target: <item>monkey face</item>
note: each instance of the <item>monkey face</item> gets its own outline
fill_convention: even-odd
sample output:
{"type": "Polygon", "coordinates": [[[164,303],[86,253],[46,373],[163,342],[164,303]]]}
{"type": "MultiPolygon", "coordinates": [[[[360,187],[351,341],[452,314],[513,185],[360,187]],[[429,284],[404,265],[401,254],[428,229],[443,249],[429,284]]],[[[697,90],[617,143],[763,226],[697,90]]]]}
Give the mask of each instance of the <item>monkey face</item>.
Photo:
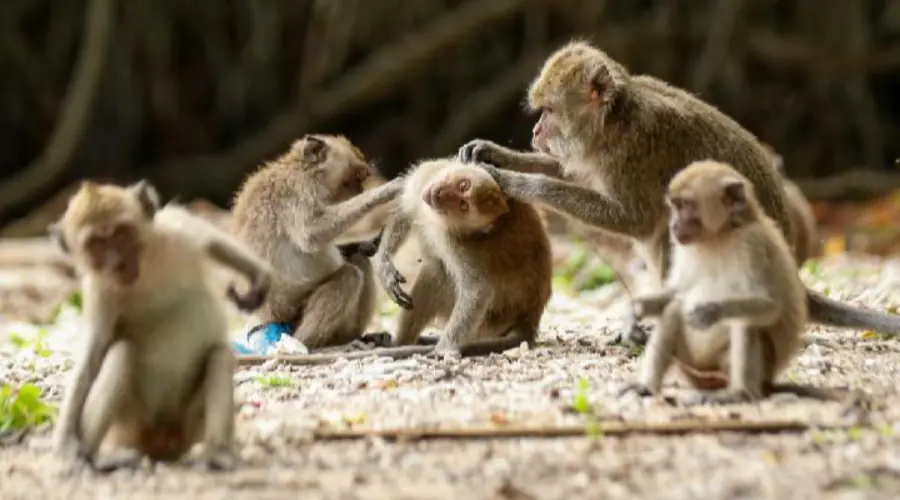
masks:
{"type": "Polygon", "coordinates": [[[452,225],[461,229],[474,230],[490,226],[497,217],[508,211],[508,207],[499,187],[487,173],[474,167],[466,166],[463,171],[450,170],[443,178],[434,181],[425,187],[422,199],[432,210],[452,225]]]}
{"type": "Polygon", "coordinates": [[[80,236],[82,252],[90,268],[96,272],[110,276],[123,285],[133,284],[137,280],[139,273],[139,255],[141,248],[137,229],[133,224],[123,223],[112,223],[92,226],[82,230],[80,236]]]}
{"type": "Polygon", "coordinates": [[[753,218],[752,210],[747,201],[746,192],[747,187],[741,179],[727,178],[710,185],[704,185],[699,192],[683,188],[675,192],[670,191],[666,198],[666,202],[670,209],[670,218],[669,227],[672,237],[678,244],[687,245],[719,236],[730,230],[740,227],[753,218]]]}
{"type": "Polygon", "coordinates": [[[696,199],[685,196],[670,195],[666,199],[670,212],[669,230],[672,237],[679,245],[689,245],[693,243],[704,236],[704,227],[696,199]]]}

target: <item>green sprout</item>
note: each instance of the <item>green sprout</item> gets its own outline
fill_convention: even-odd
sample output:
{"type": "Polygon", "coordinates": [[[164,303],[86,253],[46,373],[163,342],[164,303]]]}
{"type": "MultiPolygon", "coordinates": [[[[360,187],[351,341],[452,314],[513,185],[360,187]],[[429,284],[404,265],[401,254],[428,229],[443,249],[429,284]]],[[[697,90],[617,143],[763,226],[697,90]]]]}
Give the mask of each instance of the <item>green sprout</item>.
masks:
{"type": "Polygon", "coordinates": [[[264,386],[272,388],[287,387],[294,387],[294,382],[292,378],[271,374],[273,375],[264,375],[257,378],[257,382],[264,386]]]}
{"type": "Polygon", "coordinates": [[[21,430],[33,428],[53,420],[56,414],[56,408],[46,403],[40,396],[40,389],[34,384],[25,384],[16,389],[7,384],[0,387],[0,432],[21,430]]]}

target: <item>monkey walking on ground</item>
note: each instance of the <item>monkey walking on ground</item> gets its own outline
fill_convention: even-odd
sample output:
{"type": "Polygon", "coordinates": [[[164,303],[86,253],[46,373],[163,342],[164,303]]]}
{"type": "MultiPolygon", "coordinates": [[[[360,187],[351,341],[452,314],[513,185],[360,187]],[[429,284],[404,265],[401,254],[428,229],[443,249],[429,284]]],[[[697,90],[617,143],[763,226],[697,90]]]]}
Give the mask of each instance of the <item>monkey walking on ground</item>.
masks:
{"type": "Polygon", "coordinates": [[[394,344],[403,345],[416,343],[425,327],[435,319],[446,323],[437,348],[438,352],[457,351],[463,356],[487,354],[512,348],[524,341],[532,345],[536,339],[539,323],[551,294],[552,264],[549,239],[537,212],[531,205],[507,197],[492,178],[480,167],[463,164],[454,159],[439,159],[421,162],[407,175],[399,209],[389,221],[383,235],[376,261],[378,278],[393,300],[402,307],[394,344]],[[413,229],[419,241],[424,263],[408,295],[399,286],[406,281],[391,263],[392,255],[413,229]]]}
{"type": "MultiPolygon", "coordinates": [[[[694,161],[713,159],[730,164],[753,184],[759,203],[793,246],[796,235],[787,212],[783,185],[758,139],[722,112],[689,93],[646,75],[632,75],[604,52],[582,41],[569,43],[550,56],[528,90],[528,107],[542,114],[533,129],[532,145],[536,152],[517,152],[485,140],[474,140],[460,147],[459,156],[462,161],[486,163],[501,168],[485,167],[509,196],[548,206],[591,225],[631,237],[647,265],[661,281],[667,275],[671,250],[663,193],[669,181],[680,169],[694,161]],[[584,186],[560,180],[563,173],[583,182],[584,186]]],[[[806,296],[811,321],[841,327],[865,328],[892,334],[900,334],[900,316],[852,307],[807,289],[806,296]]],[[[633,342],[643,343],[646,339],[642,331],[633,327],[629,333],[633,342]]]]}
{"type": "Polygon", "coordinates": [[[749,180],[724,163],[706,161],[692,163],[673,178],[665,198],[671,212],[669,226],[674,244],[670,269],[663,291],[634,299],[635,315],[660,317],[659,327],[651,337],[641,360],[641,370],[638,381],[627,385],[622,391],[648,395],[658,393],[667,370],[676,359],[681,372],[694,388],[717,390],[698,395],[696,402],[723,404],[746,402],[776,392],[788,392],[824,399],[834,399],[829,392],[791,384],[775,384],[774,379],[798,353],[807,319],[805,289],[797,271],[790,248],[774,222],[760,207],[749,180]]]}
{"type": "Polygon", "coordinates": [[[123,462],[107,465],[134,465],[144,454],[155,460],[177,460],[201,439],[205,446],[205,463],[213,469],[230,469],[234,466],[233,444],[234,410],[233,382],[234,360],[228,340],[227,322],[220,298],[210,289],[206,261],[208,257],[241,273],[250,280],[250,289],[241,295],[230,285],[226,294],[242,310],[253,311],[266,299],[272,274],[267,264],[213,225],[172,203],[160,208],[155,188],[143,181],[126,188],[86,181],[71,199],[62,218],[49,229],[62,250],[73,259],[81,279],[87,335],[65,394],[54,432],[54,451],[66,458],[81,456],[98,468],[104,468],[97,459],[102,446],[123,462]]]}
{"type": "Polygon", "coordinates": [[[312,349],[349,344],[359,339],[369,339],[383,345],[390,336],[384,334],[363,335],[375,312],[375,283],[369,258],[378,246],[369,242],[334,245],[339,236],[370,213],[375,208],[392,200],[402,190],[402,179],[391,181],[364,192],[361,185],[372,173],[371,167],[358,149],[342,136],[307,135],[293,143],[286,153],[249,176],[234,198],[232,227],[238,238],[270,263],[275,273],[268,299],[255,315],[263,329],[271,325],[283,326],[307,347],[312,349]]]}

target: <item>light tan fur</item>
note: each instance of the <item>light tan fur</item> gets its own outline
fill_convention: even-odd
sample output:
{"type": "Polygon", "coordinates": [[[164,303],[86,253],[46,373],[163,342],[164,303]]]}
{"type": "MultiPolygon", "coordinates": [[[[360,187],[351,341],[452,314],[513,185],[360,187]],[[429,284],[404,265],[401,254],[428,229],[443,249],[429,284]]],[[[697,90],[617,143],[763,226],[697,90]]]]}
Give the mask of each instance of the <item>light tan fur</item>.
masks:
{"type": "MultiPolygon", "coordinates": [[[[580,221],[633,238],[636,250],[660,281],[667,273],[671,251],[665,206],[661,197],[670,181],[685,164],[711,159],[728,163],[753,184],[759,204],[793,246],[796,237],[786,205],[783,183],[758,139],[728,116],[693,95],[650,76],[633,74],[598,48],[576,40],[560,48],[549,57],[528,90],[528,107],[541,114],[531,136],[534,152],[517,152],[485,140],[473,140],[461,147],[458,156],[465,162],[480,162],[492,165],[486,168],[510,196],[534,203],[547,205],[580,221]]],[[[806,293],[811,319],[820,323],[900,334],[900,316],[851,307],[808,289],[806,293]]]]}
{"type": "Polygon", "coordinates": [[[642,359],[640,379],[625,389],[645,394],[659,392],[665,372],[676,359],[686,379],[696,388],[708,389],[717,376],[729,385],[700,397],[702,402],[733,403],[762,397],[777,388],[773,381],[797,354],[807,315],[804,287],[796,271],[791,250],[774,221],[765,214],[755,197],[752,183],[727,164],[711,161],[693,162],[671,180],[666,198],[672,213],[669,225],[674,243],[671,268],[663,292],[635,299],[636,316],[662,316],[656,334],[651,337],[642,359]]]}
{"type": "Polygon", "coordinates": [[[378,207],[391,201],[402,189],[401,181],[392,181],[367,190],[361,188],[373,172],[362,153],[342,136],[308,135],[296,141],[287,152],[250,175],[234,198],[232,227],[237,236],[272,265],[275,270],[275,277],[269,299],[255,316],[262,322],[283,322],[295,325],[294,336],[311,349],[346,344],[362,337],[374,313],[376,292],[370,261],[365,254],[357,253],[344,257],[335,242],[343,234],[378,207]]]}
{"type": "Polygon", "coordinates": [[[435,320],[446,324],[436,351],[457,351],[464,355],[477,355],[505,350],[525,341],[532,344],[536,338],[540,320],[551,293],[552,262],[549,240],[537,213],[532,206],[507,197],[483,169],[448,159],[422,161],[407,176],[399,210],[387,225],[376,260],[379,278],[393,300],[402,306],[395,343],[401,345],[416,343],[425,327],[435,320]],[[410,232],[415,231],[422,253],[422,267],[408,295],[399,287],[405,280],[392,264],[391,257],[410,232]]]}
{"type": "Polygon", "coordinates": [[[265,263],[218,228],[172,203],[161,208],[154,188],[143,181],[127,188],[84,182],[58,223],[51,226],[51,235],[74,262],[81,279],[86,337],[64,397],[54,435],[54,450],[68,458],[80,453],[96,466],[99,451],[124,452],[130,464],[144,455],[157,460],[178,460],[195,442],[204,441],[207,464],[214,469],[233,468],[233,362],[223,304],[210,287],[208,264],[210,258],[241,273],[252,282],[249,291],[242,295],[230,287],[227,294],[241,309],[254,310],[265,299],[272,273],[265,263]]]}

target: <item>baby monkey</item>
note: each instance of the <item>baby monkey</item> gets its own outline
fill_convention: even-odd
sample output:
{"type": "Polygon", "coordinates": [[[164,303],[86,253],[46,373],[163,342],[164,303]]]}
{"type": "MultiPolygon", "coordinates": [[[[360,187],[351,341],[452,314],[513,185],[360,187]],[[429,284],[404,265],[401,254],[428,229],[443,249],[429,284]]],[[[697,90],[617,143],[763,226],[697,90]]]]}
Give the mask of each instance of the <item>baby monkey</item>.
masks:
{"type": "Polygon", "coordinates": [[[136,465],[143,455],[155,460],[178,460],[197,442],[203,440],[206,465],[213,469],[230,469],[234,466],[233,445],[234,409],[233,383],[234,359],[228,340],[227,322],[221,299],[210,288],[206,263],[207,256],[239,272],[251,281],[247,293],[240,293],[230,284],[226,294],[241,310],[252,311],[265,301],[272,275],[267,264],[210,223],[173,204],[160,207],[156,190],[144,180],[126,188],[85,181],[71,199],[61,219],[49,227],[51,236],[72,260],[81,278],[86,329],[85,342],[67,386],[54,433],[54,451],[69,460],[80,456],[99,469],[136,465]],[[97,460],[101,448],[106,448],[114,460],[106,463],[97,460]]]}
{"type": "Polygon", "coordinates": [[[463,356],[483,355],[516,347],[524,341],[533,346],[540,320],[551,294],[552,264],[550,242],[535,208],[526,203],[507,197],[488,173],[477,165],[462,163],[454,159],[438,159],[421,162],[407,177],[399,209],[388,222],[375,260],[379,279],[390,297],[402,308],[394,341],[397,346],[417,343],[423,330],[436,318],[446,324],[435,350],[439,352],[457,351],[463,356]],[[414,226],[422,252],[421,269],[408,295],[400,286],[405,281],[390,260],[414,226]]]}
{"type": "Polygon", "coordinates": [[[695,389],[716,389],[697,396],[697,403],[726,404],[750,401],[777,392],[790,392],[817,397],[825,393],[786,384],[775,384],[774,380],[797,353],[807,318],[806,290],[799,277],[791,250],[778,226],[764,212],[755,195],[752,183],[728,164],[700,160],[689,165],[670,181],[665,199],[670,211],[669,228],[673,244],[672,263],[663,292],[635,299],[636,316],[660,317],[658,331],[651,336],[644,353],[638,382],[627,385],[622,391],[648,395],[659,392],[666,371],[676,359],[684,376],[695,389]]]}

